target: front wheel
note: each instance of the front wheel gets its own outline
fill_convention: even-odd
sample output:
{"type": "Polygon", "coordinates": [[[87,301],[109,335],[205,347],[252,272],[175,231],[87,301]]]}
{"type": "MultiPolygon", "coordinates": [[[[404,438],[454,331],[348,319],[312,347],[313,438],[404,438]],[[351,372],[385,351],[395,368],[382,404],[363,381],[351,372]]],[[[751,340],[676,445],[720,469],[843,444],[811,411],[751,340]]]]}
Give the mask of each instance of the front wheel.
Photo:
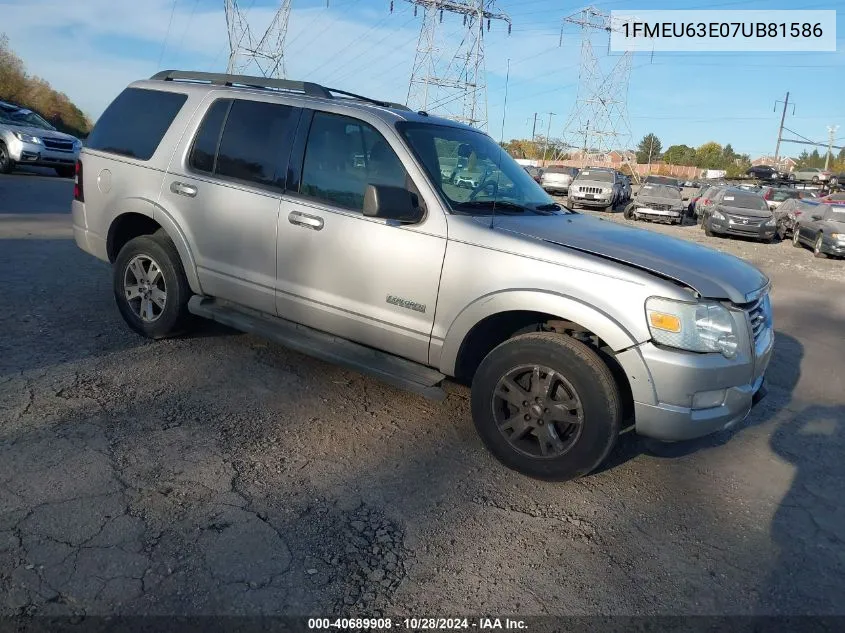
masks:
{"type": "Polygon", "coordinates": [[[4,143],[0,142],[0,173],[5,174],[9,173],[13,170],[14,166],[14,162],[9,154],[8,150],[4,143]]]}
{"type": "Polygon", "coordinates": [[[827,257],[827,254],[823,252],[823,234],[819,233],[814,244],[814,250],[813,248],[814,257],[823,259],[827,257]]]}
{"type": "Polygon", "coordinates": [[[186,329],[191,319],[187,306],[191,293],[177,249],[166,233],[161,230],[152,235],[139,236],[126,243],[120,251],[114,265],[113,289],[118,308],[127,324],[139,334],[154,339],[159,339],[180,334],[186,329]]]}
{"type": "Polygon", "coordinates": [[[611,451],[620,432],[622,412],[619,392],[610,370],[597,354],[586,345],[567,336],[554,333],[531,333],[514,337],[498,346],[482,362],[472,382],[472,415],[478,433],[489,450],[505,465],[526,475],[541,479],[561,481],[586,475],[600,465],[611,451]]]}
{"type": "Polygon", "coordinates": [[[623,213],[625,219],[630,220],[634,220],[636,219],[633,212],[634,208],[634,204],[632,203],[627,205],[623,213]]]}
{"type": "Polygon", "coordinates": [[[814,183],[814,184],[819,182],[819,177],[817,176],[813,176],[811,182],[814,183]]]}
{"type": "Polygon", "coordinates": [[[705,234],[708,237],[714,237],[715,235],[707,221],[705,220],[702,224],[705,234]]]}
{"type": "Polygon", "coordinates": [[[800,241],[800,234],[799,230],[797,226],[793,227],[792,242],[793,247],[799,248],[803,247],[800,241]]]}

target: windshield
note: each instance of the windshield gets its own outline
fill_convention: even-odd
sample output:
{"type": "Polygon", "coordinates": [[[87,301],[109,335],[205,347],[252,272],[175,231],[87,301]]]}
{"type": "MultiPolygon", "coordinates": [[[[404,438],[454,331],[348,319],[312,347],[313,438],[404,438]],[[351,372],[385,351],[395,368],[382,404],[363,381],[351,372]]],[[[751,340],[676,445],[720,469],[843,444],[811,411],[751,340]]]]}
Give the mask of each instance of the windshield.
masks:
{"type": "Polygon", "coordinates": [[[401,122],[397,127],[453,211],[484,214],[492,213],[494,201],[496,213],[532,212],[549,213],[563,210],[505,150],[486,134],[469,129],[444,125],[401,122]]]}
{"type": "Polygon", "coordinates": [[[613,173],[608,171],[596,170],[582,170],[575,179],[578,181],[590,181],[607,182],[612,183],[614,180],[613,173]]]}
{"type": "Polygon", "coordinates": [[[55,128],[37,114],[31,111],[22,109],[20,110],[14,110],[10,112],[0,112],[0,118],[3,122],[18,126],[31,127],[49,130],[54,130],[55,128]]]}
{"type": "Polygon", "coordinates": [[[789,190],[773,190],[772,195],[772,200],[776,202],[782,202],[788,199],[798,198],[798,192],[789,190]]]}
{"type": "Polygon", "coordinates": [[[765,200],[758,196],[741,193],[726,193],[721,201],[727,206],[744,209],[757,210],[769,210],[765,200]]]}
{"type": "Polygon", "coordinates": [[[681,192],[677,188],[666,185],[644,184],[638,195],[663,198],[681,199],[681,192]]]}
{"type": "Polygon", "coordinates": [[[652,184],[660,184],[672,186],[678,187],[678,183],[677,179],[668,177],[654,176],[648,176],[644,182],[652,184]]]}

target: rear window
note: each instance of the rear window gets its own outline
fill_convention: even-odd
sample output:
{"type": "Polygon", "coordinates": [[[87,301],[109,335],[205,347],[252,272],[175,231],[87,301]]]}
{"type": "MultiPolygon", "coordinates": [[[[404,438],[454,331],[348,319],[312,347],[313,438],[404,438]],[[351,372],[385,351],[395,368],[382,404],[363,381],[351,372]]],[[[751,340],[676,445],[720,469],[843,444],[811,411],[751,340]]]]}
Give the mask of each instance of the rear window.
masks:
{"type": "Polygon", "coordinates": [[[566,174],[572,176],[576,174],[577,170],[574,168],[562,166],[552,166],[545,168],[544,172],[552,174],[566,174]]]}
{"type": "Polygon", "coordinates": [[[797,199],[799,196],[798,192],[793,190],[773,190],[771,199],[776,202],[782,202],[789,199],[797,199]]]}
{"type": "Polygon", "coordinates": [[[99,119],[87,139],[85,144],[88,148],[146,161],[152,157],[165,134],[187,99],[187,94],[135,88],[127,88],[112,102],[99,119]]]}

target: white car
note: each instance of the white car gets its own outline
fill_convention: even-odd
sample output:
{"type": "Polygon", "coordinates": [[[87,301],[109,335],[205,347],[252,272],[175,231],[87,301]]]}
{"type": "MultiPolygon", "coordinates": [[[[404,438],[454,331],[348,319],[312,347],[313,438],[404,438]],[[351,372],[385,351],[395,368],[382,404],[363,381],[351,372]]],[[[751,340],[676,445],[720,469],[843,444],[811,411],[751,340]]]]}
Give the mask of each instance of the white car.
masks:
{"type": "Polygon", "coordinates": [[[53,168],[60,177],[74,177],[76,163],[82,144],[78,139],[70,135],[57,131],[54,127],[35,112],[6,102],[0,102],[0,173],[9,173],[19,164],[53,168]]]}

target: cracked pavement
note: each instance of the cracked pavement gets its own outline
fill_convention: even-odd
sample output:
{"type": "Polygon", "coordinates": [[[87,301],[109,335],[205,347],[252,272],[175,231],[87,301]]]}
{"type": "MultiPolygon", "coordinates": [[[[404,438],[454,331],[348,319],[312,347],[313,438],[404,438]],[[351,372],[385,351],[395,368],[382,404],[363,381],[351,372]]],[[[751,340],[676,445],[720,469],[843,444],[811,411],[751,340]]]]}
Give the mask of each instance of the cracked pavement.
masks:
{"type": "Polygon", "coordinates": [[[126,329],[112,301],[110,268],[76,249],[70,231],[71,182],[41,175],[0,176],[0,281],[5,310],[0,311],[0,615],[219,614],[451,616],[461,614],[841,614],[845,575],[845,511],[841,502],[845,468],[845,366],[841,345],[845,314],[845,261],[819,261],[785,243],[772,245],[706,238],[693,227],[646,227],[690,238],[749,258],[773,278],[777,344],[769,376],[771,393],[738,429],[696,442],[664,446],[626,434],[602,471],[566,485],[534,481],[502,468],[483,448],[471,425],[466,388],[450,384],[445,402],[432,402],[256,338],[206,323],[191,337],[159,342],[143,340],[126,329]]]}

